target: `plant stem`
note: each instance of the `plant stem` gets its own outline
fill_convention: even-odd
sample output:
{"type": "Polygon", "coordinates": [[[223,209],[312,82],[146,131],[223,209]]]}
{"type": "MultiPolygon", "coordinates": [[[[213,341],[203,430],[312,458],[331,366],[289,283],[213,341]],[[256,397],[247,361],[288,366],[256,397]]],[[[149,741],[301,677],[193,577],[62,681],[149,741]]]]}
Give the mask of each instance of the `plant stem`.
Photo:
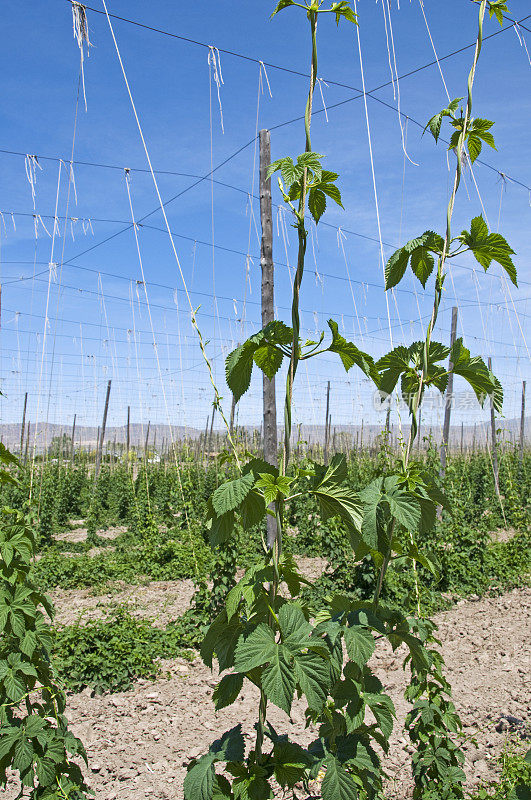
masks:
{"type": "MultiPolygon", "coordinates": [[[[293,338],[286,385],[284,420],[284,443],[281,474],[285,475],[288,467],[290,455],[290,444],[292,425],[292,397],[294,380],[299,360],[299,342],[300,326],[299,307],[300,289],[303,277],[307,242],[307,232],[304,225],[307,188],[307,175],[306,170],[303,177],[302,187],[297,216],[297,227],[299,243],[296,274],[293,287],[292,316],[293,338]]],[[[306,139],[305,152],[311,152],[312,148],[311,143],[310,132],[314,90],[317,78],[317,12],[309,12],[312,41],[312,56],[310,76],[310,85],[305,113],[305,129],[306,139]]]]}
{"type": "MultiPolygon", "coordinates": [[[[279,570],[279,562],[281,554],[282,542],[284,500],[279,496],[275,502],[276,522],[276,528],[277,534],[273,545],[272,552],[274,575],[273,581],[269,584],[269,603],[271,608],[274,608],[276,598],[280,581],[279,570]]],[[[265,726],[267,714],[267,698],[263,689],[261,688],[260,695],[259,714],[255,750],[257,764],[261,762],[265,726]]],[[[269,613],[269,625],[272,626],[273,622],[273,615],[269,613]]]]}
{"type": "Polygon", "coordinates": [[[409,461],[412,447],[417,433],[416,416],[421,403],[426,377],[428,371],[429,351],[432,334],[437,320],[445,276],[444,269],[451,243],[451,226],[457,192],[459,188],[462,176],[464,147],[472,110],[472,92],[477,64],[482,47],[483,37],[483,24],[487,0],[482,0],[479,12],[478,33],[473,61],[468,80],[468,95],[465,115],[456,150],[457,162],[453,188],[447,209],[446,233],[442,253],[438,261],[433,308],[424,343],[422,371],[420,377],[418,390],[414,402],[411,425],[406,453],[405,454],[404,465],[405,469],[409,461]]]}
{"type": "MultiPolygon", "coordinates": [[[[438,261],[433,308],[424,343],[422,368],[419,380],[419,386],[415,397],[411,414],[411,424],[407,447],[403,455],[403,468],[406,473],[417,432],[417,414],[421,404],[427,374],[429,367],[429,352],[432,334],[437,320],[445,276],[444,268],[447,260],[451,243],[451,226],[457,193],[461,182],[463,163],[464,148],[472,111],[472,92],[477,64],[482,47],[483,37],[483,22],[487,4],[487,0],[482,0],[479,12],[478,33],[473,61],[468,80],[468,94],[465,115],[456,150],[457,161],[453,187],[447,209],[446,231],[442,253],[438,261]]],[[[382,565],[378,579],[373,603],[377,605],[391,556],[391,541],[389,551],[382,565]]],[[[420,610],[420,600],[416,567],[415,566],[415,577],[417,605],[420,610]]],[[[394,520],[391,532],[391,539],[394,526],[394,520]]]]}
{"type": "MultiPolygon", "coordinates": [[[[307,233],[304,226],[307,186],[307,173],[305,169],[297,217],[297,226],[299,243],[296,275],[294,280],[292,306],[292,319],[293,335],[286,386],[284,416],[284,443],[280,474],[286,475],[290,457],[290,444],[292,425],[292,405],[293,385],[299,359],[299,341],[300,327],[299,306],[300,290],[303,278],[307,239],[307,233]]],[[[309,90],[305,113],[305,133],[306,137],[305,152],[311,152],[310,131],[314,91],[317,78],[317,12],[311,10],[308,14],[311,28],[312,46],[312,54],[309,90]]],[[[285,500],[280,495],[275,502],[277,526],[275,539],[272,550],[274,577],[269,587],[271,608],[274,608],[280,582],[278,566],[282,550],[282,530],[285,500]]],[[[267,716],[267,698],[262,688],[261,690],[255,752],[257,764],[261,762],[265,727],[267,716]]],[[[269,625],[274,623],[270,614],[269,625]]]]}
{"type": "Polygon", "coordinates": [[[195,311],[191,316],[191,322],[198,336],[201,352],[206,363],[209,374],[210,381],[214,391],[214,395],[213,414],[215,409],[218,410],[227,431],[227,438],[230,444],[236,463],[238,469],[241,475],[241,465],[229,423],[225,416],[221,402],[222,399],[215,382],[211,363],[206,352],[204,341],[196,320],[195,311]]]}

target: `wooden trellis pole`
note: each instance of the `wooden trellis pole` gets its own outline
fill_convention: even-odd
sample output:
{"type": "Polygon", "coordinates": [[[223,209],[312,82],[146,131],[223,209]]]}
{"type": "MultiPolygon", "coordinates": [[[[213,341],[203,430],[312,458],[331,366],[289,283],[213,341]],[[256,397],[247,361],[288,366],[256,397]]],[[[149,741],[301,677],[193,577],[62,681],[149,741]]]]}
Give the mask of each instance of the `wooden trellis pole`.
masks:
{"type": "Polygon", "coordinates": [[[95,468],[95,479],[97,479],[101,467],[101,463],[107,418],[111,386],[112,381],[109,379],[107,387],[105,403],[103,415],[101,430],[98,437],[98,441],[95,468]]]}
{"type": "Polygon", "coordinates": [[[74,414],[72,429],[71,438],[71,456],[70,460],[72,465],[74,464],[75,444],[75,436],[76,424],[77,414],[74,414]]]}
{"type": "MultiPolygon", "coordinates": [[[[259,134],[260,169],[260,213],[262,233],[261,240],[261,303],[262,325],[264,327],[274,320],[274,279],[271,180],[267,176],[267,171],[271,161],[270,131],[262,129],[259,134]]],[[[263,373],[263,444],[264,460],[274,466],[278,466],[277,445],[277,425],[275,379],[270,379],[263,373]]],[[[267,514],[267,547],[272,547],[276,537],[276,520],[267,514]]]]}
{"type": "Polygon", "coordinates": [[[324,461],[326,465],[328,463],[329,455],[330,426],[330,381],[328,381],[327,384],[326,402],[325,423],[325,430],[324,453],[324,461]]]}
{"type": "Polygon", "coordinates": [[[20,454],[22,458],[24,441],[25,426],[26,414],[28,394],[26,391],[24,402],[22,420],[21,427],[20,450],[20,454]]]}
{"type": "Polygon", "coordinates": [[[147,453],[149,441],[150,427],[150,420],[148,420],[147,430],[144,447],[144,459],[146,462],[147,458],[147,453]]]}
{"type": "Polygon", "coordinates": [[[31,425],[30,421],[28,421],[27,426],[26,443],[24,455],[24,466],[27,462],[30,437],[30,433],[31,425]]]}
{"type": "Polygon", "coordinates": [[[230,435],[232,436],[234,432],[234,425],[236,406],[235,396],[233,393],[232,395],[231,410],[230,414],[229,429],[230,435]]]}
{"type": "MultiPolygon", "coordinates": [[[[491,434],[491,444],[492,462],[495,486],[498,496],[500,495],[499,480],[499,471],[497,447],[496,425],[495,418],[495,414],[493,397],[491,397],[490,408],[491,434]]],[[[492,373],[492,360],[490,356],[488,359],[488,368],[492,373]]]]}
{"type": "Polygon", "coordinates": [[[522,381],[522,386],[521,414],[520,426],[519,449],[519,462],[521,468],[523,466],[524,448],[525,424],[526,393],[526,381],[522,381]]]}
{"type": "Polygon", "coordinates": [[[127,408],[127,416],[126,439],[126,459],[127,465],[129,462],[130,439],[130,405],[127,408]]]}
{"type": "Polygon", "coordinates": [[[205,454],[208,436],[209,423],[210,419],[210,415],[207,415],[207,419],[203,438],[202,455],[201,460],[204,461],[205,454]]]}
{"type": "Polygon", "coordinates": [[[210,423],[210,427],[208,439],[207,455],[207,459],[212,449],[212,445],[213,427],[216,408],[217,407],[213,406],[212,414],[211,416],[210,423]]]}
{"type": "MultiPolygon", "coordinates": [[[[440,457],[440,476],[444,478],[446,467],[450,430],[451,411],[453,394],[453,380],[454,378],[452,361],[449,362],[449,372],[447,388],[445,398],[445,410],[440,457]]],[[[454,346],[456,339],[458,315],[458,308],[453,306],[452,313],[450,345],[450,349],[454,346]]]]}

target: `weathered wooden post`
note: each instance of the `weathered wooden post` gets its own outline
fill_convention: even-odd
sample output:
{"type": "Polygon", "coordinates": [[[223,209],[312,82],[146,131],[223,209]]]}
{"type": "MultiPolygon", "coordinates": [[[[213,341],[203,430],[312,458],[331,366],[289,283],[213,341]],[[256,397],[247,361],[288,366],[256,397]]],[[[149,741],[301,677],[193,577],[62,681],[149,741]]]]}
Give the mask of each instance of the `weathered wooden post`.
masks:
{"type": "MultiPolygon", "coordinates": [[[[443,479],[445,474],[449,441],[450,429],[451,411],[453,396],[453,380],[454,378],[452,362],[450,360],[448,381],[445,398],[445,409],[440,456],[440,475],[443,479]]],[[[454,346],[456,339],[458,312],[458,307],[453,307],[452,312],[452,316],[450,342],[450,349],[454,346]]]]}
{"type": "Polygon", "coordinates": [[[101,465],[102,454],[107,418],[111,386],[112,381],[110,379],[108,382],[104,409],[101,430],[99,433],[97,447],[95,469],[95,480],[98,477],[101,465]]]}
{"type": "MultiPolygon", "coordinates": [[[[262,233],[261,242],[261,302],[262,328],[274,320],[274,277],[271,181],[266,174],[271,161],[270,132],[262,129],[259,134],[260,166],[260,212],[262,233]]],[[[263,373],[263,445],[264,460],[274,466],[278,466],[277,445],[277,425],[275,379],[270,379],[263,373]]],[[[273,547],[277,532],[276,519],[267,514],[267,547],[273,547]]]]}

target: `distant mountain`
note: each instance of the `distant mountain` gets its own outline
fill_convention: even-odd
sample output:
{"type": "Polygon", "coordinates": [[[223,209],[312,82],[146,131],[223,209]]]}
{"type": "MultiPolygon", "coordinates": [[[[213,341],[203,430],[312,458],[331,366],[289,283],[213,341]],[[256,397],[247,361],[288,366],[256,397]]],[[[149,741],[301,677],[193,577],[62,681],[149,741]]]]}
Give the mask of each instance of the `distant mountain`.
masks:
{"type": "MultiPolygon", "coordinates": [[[[330,432],[332,446],[334,434],[337,448],[355,447],[373,445],[383,430],[383,425],[361,425],[333,425],[330,432]]],[[[205,430],[178,425],[171,428],[166,424],[149,424],[149,447],[160,449],[164,444],[167,448],[172,441],[197,440],[205,430]]],[[[469,447],[475,442],[477,446],[484,445],[490,435],[490,424],[482,420],[475,425],[452,425],[450,432],[450,446],[459,448],[462,440],[464,447],[469,447]]],[[[37,430],[36,451],[41,452],[48,447],[54,438],[64,435],[71,438],[71,425],[41,424],[37,430]]],[[[323,445],[325,441],[325,425],[296,425],[293,430],[292,441],[323,445]]],[[[99,429],[95,426],[76,426],[75,435],[76,448],[95,450],[99,429]]],[[[21,424],[0,424],[0,441],[16,453],[20,448],[21,424]]],[[[496,419],[496,428],[501,431],[500,437],[512,441],[518,441],[520,426],[520,419],[496,419]]],[[[130,447],[144,447],[148,434],[148,426],[133,422],[130,426],[130,447]]],[[[107,446],[115,442],[120,445],[126,445],[126,426],[107,426],[105,440],[107,446]]],[[[431,435],[436,442],[441,442],[441,426],[421,426],[421,437],[431,435]]],[[[240,435],[250,438],[261,430],[256,426],[239,426],[240,435]]],[[[525,417],[525,443],[531,442],[531,417],[525,417]]],[[[392,439],[395,440],[401,434],[397,425],[391,425],[390,432],[392,439]]],[[[30,448],[34,447],[35,426],[30,421],[30,448]]],[[[409,424],[402,427],[402,434],[405,438],[409,433],[409,424]]],[[[216,429],[213,436],[223,435],[223,430],[216,429]]],[[[278,436],[281,441],[282,431],[279,427],[278,436]]]]}

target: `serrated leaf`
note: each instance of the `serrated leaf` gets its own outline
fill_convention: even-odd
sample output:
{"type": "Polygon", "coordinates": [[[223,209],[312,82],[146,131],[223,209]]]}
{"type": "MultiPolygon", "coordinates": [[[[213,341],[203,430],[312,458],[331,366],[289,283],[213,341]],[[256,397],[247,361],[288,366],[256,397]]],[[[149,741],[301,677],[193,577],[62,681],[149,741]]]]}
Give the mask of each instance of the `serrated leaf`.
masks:
{"type": "Polygon", "coordinates": [[[212,495],[212,505],[217,515],[220,516],[234,510],[238,509],[241,504],[253,487],[254,481],[254,475],[250,472],[238,478],[224,483],[216,489],[212,495]]]}
{"type": "Polygon", "coordinates": [[[11,563],[14,555],[14,548],[11,542],[7,541],[0,544],[0,553],[3,560],[8,568],[11,563]]]}
{"type": "Polygon", "coordinates": [[[21,772],[25,772],[31,765],[35,755],[32,744],[25,738],[20,738],[17,742],[15,746],[13,760],[12,764],[13,768],[21,772]]]}
{"type": "Polygon", "coordinates": [[[34,738],[46,728],[46,722],[39,714],[33,714],[25,719],[24,725],[25,733],[28,738],[34,738]]]}
{"type": "Polygon", "coordinates": [[[332,753],[328,755],[325,761],[326,773],[321,786],[322,796],[323,800],[356,800],[358,795],[356,783],[354,782],[353,778],[338,761],[332,753]]]}
{"type": "Polygon", "coordinates": [[[230,768],[232,773],[235,777],[232,783],[232,787],[234,800],[270,800],[272,797],[272,791],[266,776],[267,772],[263,767],[256,765],[247,768],[242,765],[231,764],[230,768]]]}
{"type": "Polygon", "coordinates": [[[393,731],[395,712],[391,698],[385,695],[379,695],[373,702],[367,694],[363,696],[371,709],[376,719],[377,723],[385,738],[388,739],[393,731]]]}
{"type": "Polygon", "coordinates": [[[473,164],[480,154],[482,149],[482,142],[480,138],[470,133],[467,138],[467,143],[470,159],[473,164]]]}
{"type": "Polygon", "coordinates": [[[232,762],[242,761],[244,756],[245,748],[245,743],[243,735],[241,723],[229,730],[225,732],[221,737],[213,742],[209,749],[210,753],[212,753],[217,761],[232,762]]]}
{"type": "Polygon", "coordinates": [[[411,260],[410,262],[412,270],[423,286],[425,288],[426,283],[434,268],[435,262],[434,258],[430,251],[423,247],[418,247],[411,255],[411,260]]]}
{"type": "Polygon", "coordinates": [[[215,756],[209,753],[201,757],[198,761],[188,772],[184,780],[183,788],[185,800],[212,800],[213,783],[215,774],[214,769],[215,756]]]}
{"type": "Polygon", "coordinates": [[[466,380],[473,389],[480,403],[483,404],[486,396],[491,397],[496,410],[501,412],[503,404],[503,391],[499,382],[479,356],[471,357],[470,352],[464,345],[461,337],[455,341],[450,354],[453,372],[466,380]]]}
{"type": "Polygon", "coordinates": [[[273,378],[281,367],[284,355],[275,345],[265,344],[256,349],[253,357],[256,364],[270,380],[273,378]]]}
{"type": "Polygon", "coordinates": [[[324,705],[329,692],[331,683],[330,678],[330,669],[328,661],[316,653],[310,652],[296,655],[294,658],[295,670],[295,675],[302,691],[307,700],[309,708],[315,711],[320,711],[324,705]]]}
{"type": "Polygon", "coordinates": [[[211,800],[232,800],[233,797],[230,784],[226,777],[222,775],[215,774],[214,777],[211,800]]]}
{"type": "Polygon", "coordinates": [[[280,476],[268,473],[260,473],[259,478],[256,483],[256,488],[263,492],[266,505],[269,505],[277,499],[279,495],[288,496],[293,479],[286,476],[280,476]]]}
{"type": "Polygon", "coordinates": [[[200,652],[201,657],[206,665],[212,669],[212,661],[214,652],[218,658],[219,666],[221,671],[232,667],[234,652],[238,639],[242,632],[242,627],[238,618],[234,617],[228,622],[226,611],[221,611],[210,626],[201,645],[200,652]]]}
{"type": "Polygon", "coordinates": [[[320,190],[332,199],[338,205],[343,208],[342,200],[341,195],[339,188],[332,183],[325,182],[321,182],[319,186],[320,190]]]}
{"type": "Polygon", "coordinates": [[[323,170],[321,174],[321,181],[323,184],[327,184],[334,183],[338,179],[339,175],[333,171],[323,170]]]}
{"type": "Polygon", "coordinates": [[[224,676],[214,689],[213,698],[215,709],[218,711],[232,704],[237,698],[242,688],[244,677],[242,674],[235,673],[224,676]]]}
{"type": "Polygon", "coordinates": [[[279,472],[278,467],[271,464],[259,458],[252,458],[243,468],[242,473],[246,474],[251,471],[257,481],[263,472],[265,473],[278,476],[279,472]]]}
{"type": "Polygon", "coordinates": [[[297,163],[302,167],[311,170],[319,182],[322,176],[322,171],[321,160],[324,156],[322,154],[312,151],[307,151],[298,156],[297,163]]]}
{"type": "Polygon", "coordinates": [[[1,462],[7,465],[13,465],[18,466],[20,462],[16,456],[10,452],[6,446],[2,443],[0,443],[0,462],[1,462]]]}
{"type": "Polygon", "coordinates": [[[385,394],[390,395],[395,388],[400,376],[405,370],[409,368],[409,351],[405,346],[399,345],[376,362],[376,368],[380,373],[380,391],[385,394]]]}
{"type": "Polygon", "coordinates": [[[275,778],[283,788],[293,788],[301,779],[311,762],[311,758],[307,752],[298,744],[284,740],[280,740],[275,743],[273,751],[274,769],[275,778]]]}
{"type": "Polygon", "coordinates": [[[252,374],[253,359],[257,344],[250,339],[238,347],[227,356],[225,363],[226,381],[234,396],[236,404],[249,388],[252,374]]]}
{"type": "Polygon", "coordinates": [[[282,345],[291,345],[293,338],[293,329],[280,320],[273,320],[272,322],[268,323],[262,331],[265,340],[273,344],[282,345]]]}
{"type": "Polygon", "coordinates": [[[19,674],[10,670],[5,676],[3,680],[6,693],[9,699],[15,702],[19,702],[26,692],[26,687],[19,674]]]}
{"type": "Polygon", "coordinates": [[[344,637],[348,655],[351,660],[360,667],[363,667],[368,661],[375,649],[375,643],[374,638],[368,630],[360,626],[351,626],[344,629],[344,637]]]}
{"type": "Polygon", "coordinates": [[[377,384],[379,379],[378,372],[371,356],[357,348],[353,343],[348,341],[340,334],[337,322],[332,319],[328,319],[328,324],[332,334],[332,342],[328,349],[331,352],[339,354],[344,367],[347,372],[356,364],[363,372],[377,384]]]}
{"type": "Polygon", "coordinates": [[[308,203],[308,208],[316,224],[319,222],[326,209],[326,198],[324,192],[317,188],[313,188],[309,190],[308,203]]]}
{"type": "Polygon", "coordinates": [[[351,490],[348,486],[334,485],[325,485],[317,489],[312,490],[319,503],[322,516],[325,521],[331,517],[339,515],[349,528],[360,531],[363,517],[362,512],[362,506],[357,494],[351,490]]]}
{"type": "Polygon", "coordinates": [[[243,530],[249,530],[256,525],[259,524],[265,515],[266,509],[264,500],[256,491],[252,490],[245,498],[242,503],[239,510],[241,515],[243,530]]]}
{"type": "MultiPolygon", "coordinates": [[[[413,543],[409,547],[405,553],[406,557],[419,563],[433,575],[438,581],[440,578],[440,572],[434,559],[430,555],[430,554],[419,551],[417,545],[413,543]]],[[[432,504],[435,513],[435,504],[432,504]]]]}
{"type": "Polygon", "coordinates": [[[341,0],[338,2],[333,2],[330,10],[335,13],[336,20],[336,24],[339,25],[340,19],[342,17],[358,26],[357,15],[353,10],[347,0],[341,0]]]}
{"type": "Polygon", "coordinates": [[[421,517],[421,510],[418,501],[410,492],[405,489],[396,487],[386,487],[385,497],[389,504],[391,514],[407,531],[417,531],[421,517]]]}
{"type": "Polygon", "coordinates": [[[446,117],[454,117],[456,111],[462,98],[456,98],[449,103],[449,104],[446,108],[439,112],[431,118],[424,129],[423,133],[429,128],[436,142],[437,142],[440,135],[441,128],[443,119],[446,117]]]}
{"type": "Polygon", "coordinates": [[[293,652],[301,650],[309,645],[309,639],[312,631],[312,627],[305,617],[300,606],[294,603],[286,603],[280,609],[278,615],[282,636],[282,640],[286,647],[293,652]]]}
{"type": "Polygon", "coordinates": [[[282,10],[290,6],[294,5],[294,0],[279,0],[279,1],[275,9],[271,15],[271,19],[272,18],[278,13],[282,10]]]}
{"type": "Polygon", "coordinates": [[[295,679],[293,669],[292,659],[289,650],[283,645],[276,645],[268,666],[263,670],[262,677],[262,687],[269,700],[288,714],[290,713],[295,689],[295,679]]]}
{"type": "Polygon", "coordinates": [[[317,488],[331,484],[338,485],[343,483],[348,478],[348,471],[346,457],[344,453],[335,453],[328,465],[320,465],[314,462],[315,478],[314,487],[317,488]]]}
{"type": "Polygon", "coordinates": [[[409,259],[409,253],[403,247],[394,252],[387,262],[385,269],[385,287],[386,291],[397,285],[402,279],[406,271],[409,259]]]}
{"type": "Polygon", "coordinates": [[[296,597],[300,592],[301,584],[311,585],[311,582],[302,576],[299,570],[296,562],[292,554],[290,553],[283,552],[281,561],[279,565],[279,570],[282,580],[285,582],[292,597],[296,597]]]}
{"type": "Polygon", "coordinates": [[[472,252],[477,261],[487,271],[492,261],[496,261],[507,273],[513,284],[517,287],[517,272],[511,257],[515,253],[504,237],[497,233],[490,233],[487,225],[482,216],[478,216],[472,220],[470,232],[463,230],[459,238],[472,252]]]}
{"type": "Polygon", "coordinates": [[[4,759],[14,747],[16,743],[20,738],[20,729],[6,726],[3,726],[2,735],[0,738],[0,761],[3,761],[4,759]]]}
{"type": "Polygon", "coordinates": [[[265,623],[260,623],[255,630],[251,632],[248,636],[240,638],[237,644],[234,657],[234,665],[236,670],[243,673],[248,672],[269,662],[274,658],[277,648],[273,631],[265,623]]]}
{"type": "Polygon", "coordinates": [[[211,546],[215,547],[220,545],[229,540],[234,529],[235,520],[234,511],[230,511],[219,516],[213,516],[210,521],[209,538],[211,546]]]}
{"type": "Polygon", "coordinates": [[[45,757],[36,759],[36,768],[37,778],[40,786],[44,787],[51,786],[55,783],[57,768],[53,760],[45,757]]]}
{"type": "Polygon", "coordinates": [[[409,259],[411,259],[411,268],[424,287],[433,270],[435,261],[432,253],[438,254],[442,252],[444,241],[441,236],[433,231],[425,231],[422,235],[408,242],[393,254],[387,263],[385,272],[386,284],[386,291],[394,287],[401,281],[406,271],[409,259]]]}

